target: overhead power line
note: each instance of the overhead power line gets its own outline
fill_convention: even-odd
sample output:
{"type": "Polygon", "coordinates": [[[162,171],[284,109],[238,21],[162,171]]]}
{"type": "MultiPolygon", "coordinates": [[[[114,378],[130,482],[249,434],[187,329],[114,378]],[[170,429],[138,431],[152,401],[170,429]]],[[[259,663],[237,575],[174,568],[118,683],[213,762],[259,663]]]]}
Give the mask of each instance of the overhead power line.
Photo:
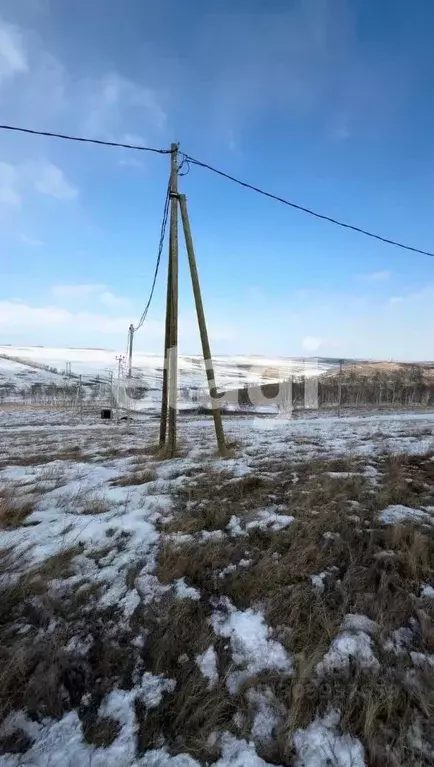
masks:
{"type": "MultiPolygon", "coordinates": [[[[187,173],[189,168],[189,163],[208,170],[244,188],[249,189],[263,196],[305,213],[318,219],[323,220],[338,226],[358,233],[376,240],[399,248],[408,251],[434,258],[434,252],[429,251],[414,247],[369,231],[361,227],[344,222],[301,205],[264,190],[254,185],[237,178],[206,163],[196,159],[180,151],[183,162],[187,163],[187,173]]],[[[149,147],[138,145],[94,139],[45,131],[41,131],[10,125],[0,125],[0,130],[12,131],[66,140],[141,151],[146,151],[161,154],[170,154],[172,150],[149,147]]]]}
{"type": "Polygon", "coordinates": [[[170,198],[170,179],[169,181],[166,194],[161,227],[159,246],[153,280],[150,293],[147,303],[138,323],[134,328],[134,332],[138,330],[143,324],[146,318],[152,301],[161,260],[167,224],[170,198]]]}
{"type": "Polygon", "coordinates": [[[95,144],[104,146],[115,147],[140,151],[144,151],[161,154],[171,154],[171,149],[162,149],[132,144],[108,141],[90,138],[36,130],[21,127],[6,125],[0,125],[0,129],[13,132],[17,132],[34,135],[60,139],[77,142],[95,144]]]}
{"type": "Polygon", "coordinates": [[[191,164],[204,168],[243,187],[251,190],[261,195],[279,202],[285,205],[308,214],[317,218],[347,229],[354,231],[387,244],[392,245],[410,251],[431,257],[434,257],[434,252],[426,251],[374,233],[354,225],[343,222],[331,217],[317,212],[257,187],[249,183],[243,181],[206,163],[195,159],[189,155],[185,155],[185,159],[191,164]]]}

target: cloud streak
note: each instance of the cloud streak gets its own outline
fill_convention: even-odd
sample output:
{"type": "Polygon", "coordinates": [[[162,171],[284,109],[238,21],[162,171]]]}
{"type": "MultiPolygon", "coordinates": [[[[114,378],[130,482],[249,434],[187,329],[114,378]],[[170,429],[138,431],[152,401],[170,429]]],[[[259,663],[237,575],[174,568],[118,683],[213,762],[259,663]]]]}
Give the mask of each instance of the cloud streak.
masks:
{"type": "Polygon", "coordinates": [[[55,198],[59,200],[75,200],[78,196],[78,190],[66,177],[62,169],[56,165],[46,160],[28,164],[24,167],[24,171],[28,173],[30,177],[35,189],[41,193],[55,198]]]}
{"type": "Polygon", "coordinates": [[[114,311],[127,306],[131,303],[129,299],[118,295],[109,290],[108,286],[102,283],[84,283],[82,284],[59,284],[52,286],[51,293],[55,298],[59,299],[85,302],[91,300],[94,305],[96,301],[106,308],[114,311]]]}
{"type": "Polygon", "coordinates": [[[21,74],[28,71],[28,63],[23,38],[19,30],[12,26],[7,24],[0,19],[0,85],[5,81],[17,74],[21,74]]]}
{"type": "Polygon", "coordinates": [[[88,298],[106,290],[106,285],[98,283],[91,283],[87,284],[62,284],[54,285],[51,289],[52,295],[57,298],[88,298]]]}
{"type": "Polygon", "coordinates": [[[387,270],[382,270],[380,271],[376,271],[366,274],[358,275],[358,279],[363,280],[375,282],[388,280],[391,276],[391,272],[387,270]]]}
{"type": "Polygon", "coordinates": [[[24,196],[35,192],[55,198],[62,201],[70,201],[78,198],[78,190],[67,178],[63,170],[58,166],[45,159],[31,162],[14,165],[10,163],[0,162],[0,203],[8,206],[17,207],[21,206],[24,196]]]}
{"type": "Polygon", "coordinates": [[[19,207],[21,204],[21,195],[18,190],[19,180],[19,175],[14,165],[4,162],[0,162],[0,204],[15,207],[19,207]]]}
{"type": "Polygon", "coordinates": [[[30,247],[41,247],[45,244],[42,240],[35,238],[30,237],[24,233],[19,234],[19,238],[21,242],[30,247]]]}

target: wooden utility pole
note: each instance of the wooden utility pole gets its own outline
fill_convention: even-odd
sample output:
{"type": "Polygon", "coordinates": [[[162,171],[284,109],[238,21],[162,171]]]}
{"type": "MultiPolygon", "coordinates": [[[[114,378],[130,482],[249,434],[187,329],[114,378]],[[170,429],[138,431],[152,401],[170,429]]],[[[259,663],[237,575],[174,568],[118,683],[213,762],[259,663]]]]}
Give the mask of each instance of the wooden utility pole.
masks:
{"type": "Polygon", "coordinates": [[[117,377],[116,396],[116,423],[119,423],[119,414],[120,408],[119,404],[120,396],[120,387],[121,373],[122,365],[125,359],[124,355],[115,356],[118,363],[117,377]]]}
{"type": "Polygon", "coordinates": [[[218,401],[214,373],[197,268],[185,196],[178,194],[178,144],[171,144],[170,208],[169,257],[168,265],[163,374],[161,415],[160,420],[160,447],[164,449],[164,456],[170,458],[174,456],[176,451],[177,425],[177,383],[178,361],[178,200],[180,208],[189,263],[207,378],[218,447],[222,456],[228,455],[225,443],[221,413],[218,401]]]}
{"type": "Polygon", "coordinates": [[[340,364],[339,374],[338,385],[338,416],[342,415],[341,414],[342,394],[342,378],[343,366],[343,362],[341,359],[340,364]]]}
{"type": "Polygon", "coordinates": [[[217,441],[220,454],[223,456],[227,455],[220,407],[217,401],[217,392],[205,316],[200,287],[193,242],[191,232],[185,195],[180,194],[179,199],[183,227],[188,257],[200,334],[203,354],[206,368],[206,372],[210,396],[217,441]]]}
{"type": "Polygon", "coordinates": [[[78,401],[79,415],[81,421],[82,415],[82,377],[80,373],[79,377],[78,392],[78,401]]]}
{"type": "Polygon", "coordinates": [[[128,343],[127,347],[128,363],[128,373],[127,371],[128,378],[131,378],[132,372],[132,357],[133,347],[134,329],[134,325],[131,323],[129,327],[128,334],[128,343]]]}
{"type": "Polygon", "coordinates": [[[162,400],[160,422],[160,447],[164,447],[166,440],[168,404],[168,391],[169,369],[168,353],[170,340],[170,324],[172,285],[172,268],[170,255],[171,251],[171,245],[169,241],[169,255],[167,281],[166,306],[165,331],[163,369],[162,392],[162,400]]]}
{"type": "Polygon", "coordinates": [[[168,421],[167,448],[167,457],[173,457],[176,450],[177,388],[178,323],[178,144],[171,144],[170,215],[169,250],[169,256],[165,334],[162,402],[160,426],[160,445],[166,445],[166,425],[168,421]]]}

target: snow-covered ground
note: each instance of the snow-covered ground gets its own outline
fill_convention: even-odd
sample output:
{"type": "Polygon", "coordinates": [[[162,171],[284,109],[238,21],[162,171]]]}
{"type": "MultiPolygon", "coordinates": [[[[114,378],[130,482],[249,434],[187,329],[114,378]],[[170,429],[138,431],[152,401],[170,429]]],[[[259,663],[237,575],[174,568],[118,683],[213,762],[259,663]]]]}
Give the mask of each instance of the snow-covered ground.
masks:
{"type": "MultiPolygon", "coordinates": [[[[213,359],[217,383],[222,389],[239,387],[246,383],[256,383],[282,380],[291,374],[317,375],[333,367],[333,363],[320,361],[316,358],[299,359],[293,358],[270,358],[258,356],[218,356],[213,359]]],[[[43,365],[55,368],[63,375],[69,362],[72,374],[93,377],[97,375],[106,378],[117,370],[117,357],[125,351],[90,349],[0,346],[0,353],[32,364],[43,365]]],[[[133,360],[134,376],[153,388],[161,388],[162,370],[162,355],[135,352],[133,360]]],[[[179,355],[179,386],[203,388],[206,384],[203,360],[200,355],[179,355]]],[[[21,366],[17,366],[0,357],[0,379],[9,379],[21,383],[19,375],[23,371],[21,366]]]]}
{"type": "Polygon", "coordinates": [[[0,358],[0,385],[9,384],[19,389],[30,387],[33,384],[54,384],[58,385],[62,383],[62,378],[57,374],[46,370],[33,368],[25,364],[2,358],[0,358]]]}
{"type": "Polygon", "coordinates": [[[139,767],[197,767],[212,762],[221,767],[265,767],[273,763],[301,767],[359,767],[372,763],[371,736],[379,754],[387,741],[397,763],[426,765],[434,758],[429,712],[410,701],[421,698],[422,677],[434,674],[434,599],[434,569],[429,554],[434,527],[434,413],[313,419],[269,418],[224,419],[232,458],[217,458],[211,419],[185,415],[179,419],[180,456],[167,462],[153,451],[159,423],[152,415],[136,416],[132,424],[104,424],[88,415],[82,422],[65,414],[24,410],[3,412],[0,439],[0,548],[4,559],[2,587],[3,663],[10,669],[0,697],[0,765],[139,767]],[[380,694],[396,695],[401,674],[410,702],[391,735],[388,715],[375,706],[380,694]],[[403,520],[416,532],[397,532],[403,520]],[[379,596],[369,595],[374,582],[379,596]],[[359,687],[367,696],[356,700],[359,687]]]}

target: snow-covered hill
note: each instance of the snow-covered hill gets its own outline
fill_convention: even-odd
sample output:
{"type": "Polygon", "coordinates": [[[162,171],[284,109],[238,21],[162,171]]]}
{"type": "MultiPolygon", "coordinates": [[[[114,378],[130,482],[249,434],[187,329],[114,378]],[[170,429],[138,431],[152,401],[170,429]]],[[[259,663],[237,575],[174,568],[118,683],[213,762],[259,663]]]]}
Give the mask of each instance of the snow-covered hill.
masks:
{"type": "MultiPolygon", "coordinates": [[[[114,350],[96,349],[0,346],[0,383],[12,383],[19,389],[35,383],[60,383],[69,368],[73,377],[80,375],[84,377],[108,379],[117,369],[117,359],[121,353],[114,350]],[[51,369],[45,371],[44,366],[51,369]]],[[[291,374],[315,375],[334,366],[332,361],[323,362],[315,358],[302,359],[253,356],[218,356],[213,359],[217,385],[222,389],[236,388],[247,383],[271,382],[281,380],[291,374]]],[[[163,366],[162,355],[136,352],[133,359],[133,376],[152,389],[159,389],[161,385],[163,366]]],[[[186,356],[181,354],[178,365],[180,387],[203,388],[206,384],[205,368],[201,355],[186,356]]]]}

